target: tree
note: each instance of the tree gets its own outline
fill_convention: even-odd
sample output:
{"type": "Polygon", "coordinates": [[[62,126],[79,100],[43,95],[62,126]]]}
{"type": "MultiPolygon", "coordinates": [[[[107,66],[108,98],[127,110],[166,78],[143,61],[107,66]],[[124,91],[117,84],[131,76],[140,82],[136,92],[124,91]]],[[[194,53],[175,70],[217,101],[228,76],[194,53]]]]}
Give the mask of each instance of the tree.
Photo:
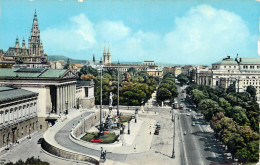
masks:
{"type": "Polygon", "coordinates": [[[185,74],[181,74],[177,76],[177,78],[181,85],[186,84],[187,84],[189,80],[187,76],[185,74]]]}
{"type": "Polygon", "coordinates": [[[230,85],[227,89],[226,92],[229,93],[235,93],[236,92],[235,83],[231,84],[230,85]]]}
{"type": "Polygon", "coordinates": [[[191,91],[191,92],[192,97],[194,101],[198,106],[198,104],[201,100],[206,98],[206,97],[203,93],[203,92],[197,89],[195,89],[191,91]]]}
{"type": "Polygon", "coordinates": [[[251,97],[255,98],[256,94],[256,90],[254,86],[250,85],[251,86],[248,86],[246,90],[251,96],[251,97]]]}
{"type": "Polygon", "coordinates": [[[161,102],[166,100],[170,100],[172,95],[171,96],[171,92],[167,89],[165,88],[159,88],[157,92],[157,100],[159,100],[161,102]]]}
{"type": "Polygon", "coordinates": [[[209,121],[211,120],[214,114],[218,112],[223,111],[219,106],[217,102],[210,99],[204,99],[203,100],[202,99],[198,105],[198,106],[202,111],[202,112],[204,115],[206,120],[209,121]]]}

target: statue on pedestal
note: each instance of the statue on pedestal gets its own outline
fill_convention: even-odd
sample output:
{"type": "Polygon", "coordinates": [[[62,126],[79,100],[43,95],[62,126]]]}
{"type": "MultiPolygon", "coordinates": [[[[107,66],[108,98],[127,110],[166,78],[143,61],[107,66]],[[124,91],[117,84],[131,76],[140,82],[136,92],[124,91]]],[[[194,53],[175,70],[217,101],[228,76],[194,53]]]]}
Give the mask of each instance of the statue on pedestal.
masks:
{"type": "Polygon", "coordinates": [[[109,106],[112,107],[113,101],[113,96],[114,96],[112,92],[110,92],[109,102],[109,106]]]}

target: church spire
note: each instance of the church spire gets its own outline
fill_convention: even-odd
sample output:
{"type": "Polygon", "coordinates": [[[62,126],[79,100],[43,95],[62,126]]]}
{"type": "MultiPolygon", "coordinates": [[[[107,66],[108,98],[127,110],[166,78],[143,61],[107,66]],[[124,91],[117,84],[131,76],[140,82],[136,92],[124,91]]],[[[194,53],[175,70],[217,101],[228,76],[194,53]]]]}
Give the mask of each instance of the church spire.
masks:
{"type": "Polygon", "coordinates": [[[25,39],[23,37],[22,48],[22,49],[26,49],[25,39]]]}
{"type": "Polygon", "coordinates": [[[18,36],[17,35],[15,48],[20,48],[18,36]]]}
{"type": "Polygon", "coordinates": [[[95,65],[95,55],[93,53],[93,62],[95,65]]]}

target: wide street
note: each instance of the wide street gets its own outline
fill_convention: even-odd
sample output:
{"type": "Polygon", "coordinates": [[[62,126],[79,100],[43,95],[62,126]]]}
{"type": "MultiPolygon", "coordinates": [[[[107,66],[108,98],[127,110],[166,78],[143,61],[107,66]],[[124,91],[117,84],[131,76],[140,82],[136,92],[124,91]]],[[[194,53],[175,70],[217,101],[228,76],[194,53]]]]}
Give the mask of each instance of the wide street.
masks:
{"type": "MultiPolygon", "coordinates": [[[[212,131],[207,123],[200,121],[194,121],[190,118],[193,116],[199,116],[184,98],[186,94],[182,94],[182,89],[178,86],[179,95],[177,100],[179,104],[183,104],[183,109],[178,109],[172,110],[170,106],[158,107],[152,105],[153,100],[154,102],[156,96],[154,95],[152,99],[148,101],[145,107],[145,111],[147,111],[147,106],[150,116],[145,113],[139,112],[139,116],[153,119],[160,123],[161,127],[159,135],[153,135],[153,139],[151,145],[150,150],[146,152],[140,153],[125,154],[107,153],[107,158],[111,160],[116,164],[118,163],[127,164],[149,164],[155,165],[160,164],[170,164],[193,165],[200,165],[217,164],[225,162],[222,149],[214,139],[212,131]],[[175,133],[174,144],[174,154],[173,151],[173,139],[174,133],[175,133]],[[196,122],[196,126],[192,126],[192,122],[196,122]],[[191,112],[187,110],[191,108],[191,112]],[[174,123],[175,125],[175,132],[174,131],[174,123]],[[172,158],[173,154],[175,158],[172,158]],[[183,133],[186,132],[186,135],[183,133]]],[[[86,112],[70,121],[61,129],[56,133],[55,139],[59,144],[74,151],[95,156],[100,156],[100,151],[99,151],[84,147],[71,141],[69,135],[71,128],[79,122],[79,120],[90,114],[90,112],[86,112]]],[[[14,148],[13,151],[1,156],[2,159],[5,158],[12,161],[17,161],[19,157],[19,150],[14,148]]],[[[38,149],[38,152],[33,152],[27,157],[33,156],[37,157],[39,155],[42,159],[46,161],[47,156],[38,149]]],[[[29,142],[18,145],[19,148],[30,148],[29,142]]],[[[35,145],[38,138],[42,136],[42,134],[36,134],[32,141],[35,145]]],[[[56,161],[59,165],[63,161],[56,158],[51,158],[51,164],[56,161]]],[[[128,111],[132,111],[136,108],[130,107],[128,111]]],[[[127,110],[127,107],[121,108],[127,110]]],[[[144,141],[147,137],[143,137],[144,141]]],[[[23,156],[22,159],[27,158],[23,156]]]]}

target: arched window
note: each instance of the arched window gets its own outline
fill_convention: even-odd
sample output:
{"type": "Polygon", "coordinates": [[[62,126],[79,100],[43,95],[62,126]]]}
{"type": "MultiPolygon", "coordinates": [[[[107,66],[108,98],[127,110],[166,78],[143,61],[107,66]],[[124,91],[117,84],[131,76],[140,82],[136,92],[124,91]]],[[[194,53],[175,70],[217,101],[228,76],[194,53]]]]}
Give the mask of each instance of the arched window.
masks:
{"type": "Polygon", "coordinates": [[[33,55],[36,55],[36,45],[33,45],[33,55]]]}

